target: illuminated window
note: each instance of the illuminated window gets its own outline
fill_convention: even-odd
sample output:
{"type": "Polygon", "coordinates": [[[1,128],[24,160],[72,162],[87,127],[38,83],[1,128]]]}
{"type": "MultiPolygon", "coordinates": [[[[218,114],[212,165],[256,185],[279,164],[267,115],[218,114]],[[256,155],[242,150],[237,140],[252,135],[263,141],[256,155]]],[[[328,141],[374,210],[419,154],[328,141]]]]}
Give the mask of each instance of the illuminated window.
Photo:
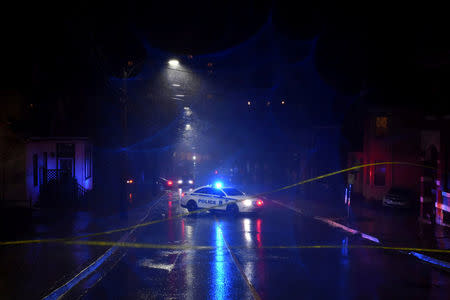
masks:
{"type": "Polygon", "coordinates": [[[377,117],[376,120],[376,127],[379,128],[387,129],[387,117],[377,117]]]}
{"type": "Polygon", "coordinates": [[[376,133],[375,133],[377,137],[381,137],[385,135],[386,135],[388,128],[388,118],[384,116],[379,116],[381,117],[376,117],[376,133]]]}

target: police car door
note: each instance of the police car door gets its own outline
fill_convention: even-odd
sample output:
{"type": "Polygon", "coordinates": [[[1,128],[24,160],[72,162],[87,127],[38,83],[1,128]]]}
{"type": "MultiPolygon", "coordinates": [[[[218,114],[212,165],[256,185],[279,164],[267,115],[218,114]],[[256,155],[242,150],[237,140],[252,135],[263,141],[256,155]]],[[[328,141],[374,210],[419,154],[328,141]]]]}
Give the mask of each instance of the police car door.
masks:
{"type": "Polygon", "coordinates": [[[214,207],[217,209],[221,208],[218,206],[223,206],[226,201],[226,196],[224,192],[219,189],[213,189],[213,196],[212,196],[214,200],[214,207]]]}
{"type": "Polygon", "coordinates": [[[214,189],[212,188],[205,188],[200,191],[199,192],[197,203],[198,207],[203,208],[208,208],[214,206],[215,201],[214,194],[214,189]]]}

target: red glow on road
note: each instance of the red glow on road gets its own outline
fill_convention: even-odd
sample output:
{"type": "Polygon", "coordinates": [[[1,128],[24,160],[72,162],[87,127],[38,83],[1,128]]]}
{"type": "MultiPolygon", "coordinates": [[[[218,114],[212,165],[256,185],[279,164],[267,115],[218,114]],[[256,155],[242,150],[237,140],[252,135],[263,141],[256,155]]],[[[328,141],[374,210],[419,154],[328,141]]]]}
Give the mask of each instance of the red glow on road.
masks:
{"type": "Polygon", "coordinates": [[[185,224],[183,219],[181,223],[181,228],[182,238],[184,241],[185,237],[185,224]]]}
{"type": "Polygon", "coordinates": [[[257,235],[256,233],[257,243],[258,247],[262,247],[261,234],[261,219],[257,219],[256,223],[257,235]]]}

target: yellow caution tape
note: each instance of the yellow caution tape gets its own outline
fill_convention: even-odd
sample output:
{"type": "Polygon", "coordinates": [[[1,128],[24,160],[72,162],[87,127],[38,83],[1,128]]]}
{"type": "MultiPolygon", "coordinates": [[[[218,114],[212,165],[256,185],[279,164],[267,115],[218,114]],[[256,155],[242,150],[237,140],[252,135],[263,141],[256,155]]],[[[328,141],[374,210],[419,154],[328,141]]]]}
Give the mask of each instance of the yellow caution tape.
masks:
{"type": "MultiPolygon", "coordinates": [[[[173,217],[156,220],[142,223],[130,226],[107,231],[106,231],[67,238],[53,239],[26,240],[16,241],[10,241],[0,242],[0,246],[5,245],[11,245],[28,244],[48,242],[56,242],[69,241],[116,233],[156,224],[190,215],[205,212],[223,206],[223,205],[219,205],[190,212],[179,214],[173,217]]],[[[424,165],[406,162],[381,162],[377,163],[372,163],[360,165],[337,171],[329,173],[305,180],[274,190],[256,194],[249,196],[250,197],[256,197],[281,191],[321,179],[354,170],[372,166],[385,165],[404,165],[432,169],[436,169],[436,168],[424,165]]],[[[234,202],[245,201],[243,200],[238,200],[234,202]]]]}

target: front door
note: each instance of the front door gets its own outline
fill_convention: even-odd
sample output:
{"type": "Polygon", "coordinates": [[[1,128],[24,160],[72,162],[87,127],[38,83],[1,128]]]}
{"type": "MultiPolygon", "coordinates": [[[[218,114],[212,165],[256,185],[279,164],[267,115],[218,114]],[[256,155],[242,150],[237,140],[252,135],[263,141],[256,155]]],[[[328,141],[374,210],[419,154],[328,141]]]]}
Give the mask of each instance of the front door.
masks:
{"type": "Polygon", "coordinates": [[[73,159],[71,158],[59,158],[58,164],[59,166],[59,170],[61,170],[64,175],[74,176],[73,175],[73,159]]]}

